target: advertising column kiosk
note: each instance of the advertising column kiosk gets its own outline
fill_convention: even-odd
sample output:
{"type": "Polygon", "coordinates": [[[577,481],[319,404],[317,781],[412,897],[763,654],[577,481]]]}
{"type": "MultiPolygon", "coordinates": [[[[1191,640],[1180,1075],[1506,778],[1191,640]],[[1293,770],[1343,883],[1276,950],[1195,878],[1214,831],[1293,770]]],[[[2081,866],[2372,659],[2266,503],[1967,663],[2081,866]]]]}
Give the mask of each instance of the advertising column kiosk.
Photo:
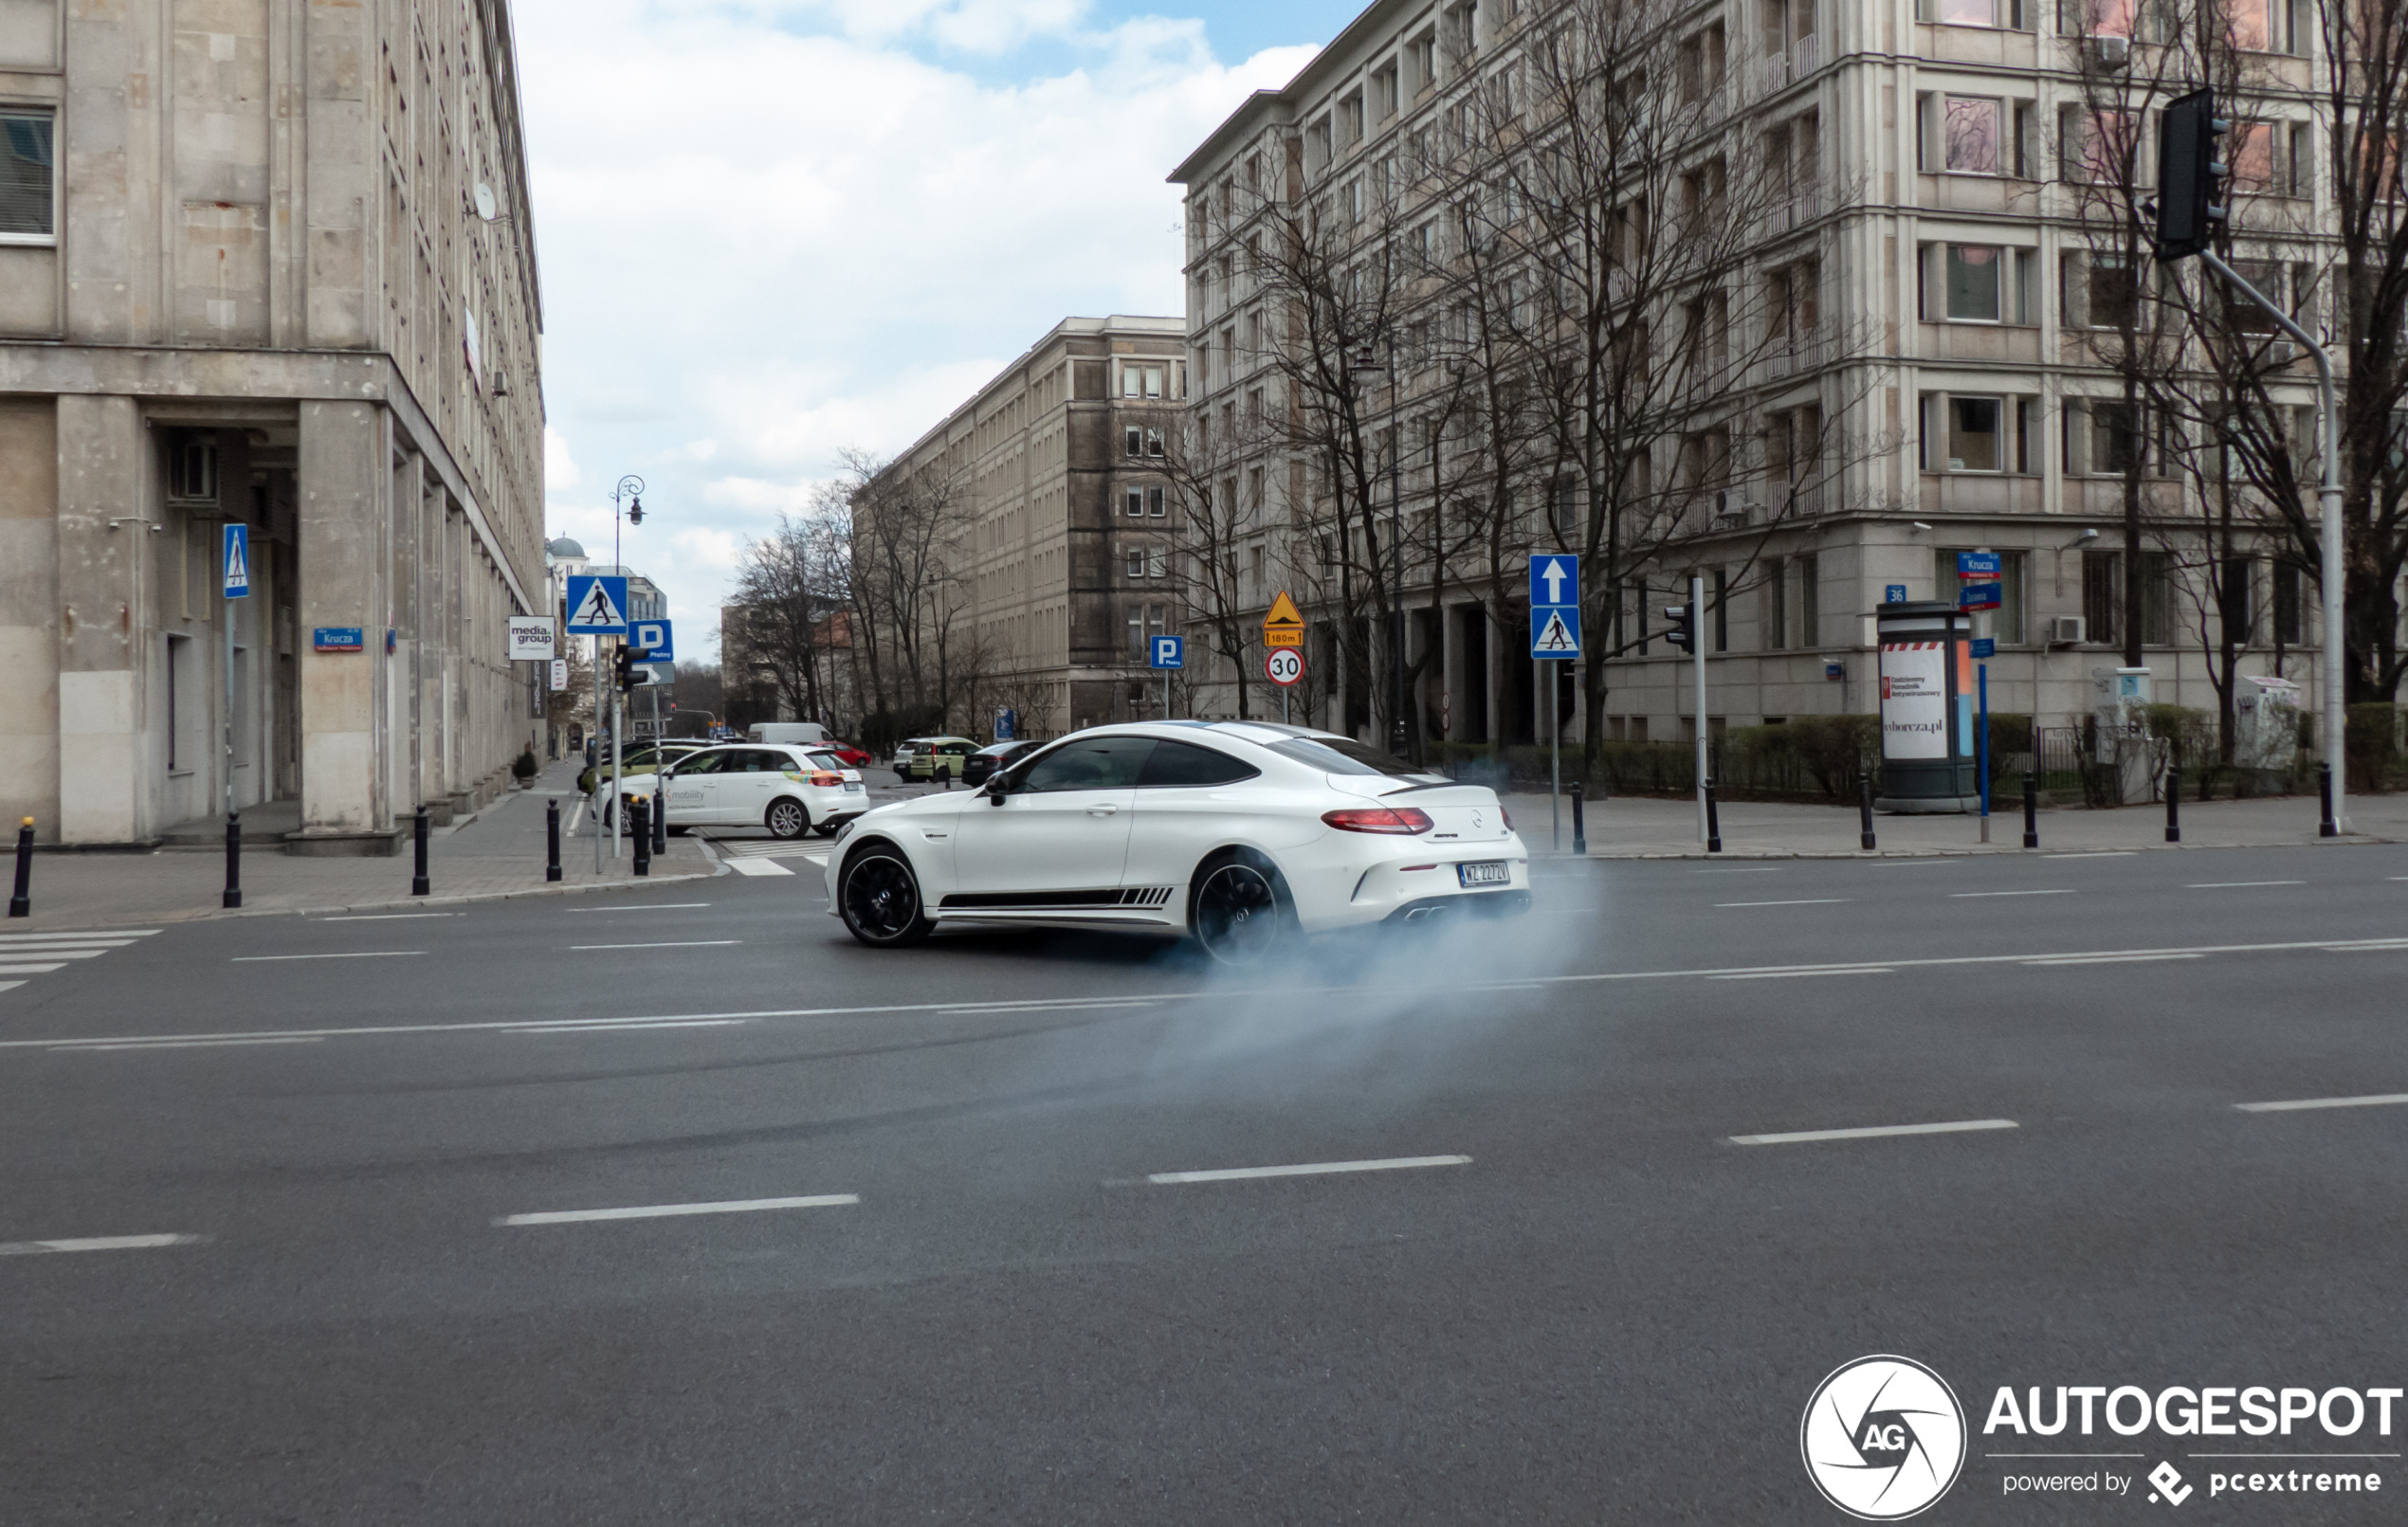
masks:
{"type": "Polygon", "coordinates": [[[1882,757],[1876,809],[1891,813],[1974,813],[1980,808],[1976,754],[1971,616],[1946,602],[1907,602],[1880,606],[1877,611],[1882,757]]]}

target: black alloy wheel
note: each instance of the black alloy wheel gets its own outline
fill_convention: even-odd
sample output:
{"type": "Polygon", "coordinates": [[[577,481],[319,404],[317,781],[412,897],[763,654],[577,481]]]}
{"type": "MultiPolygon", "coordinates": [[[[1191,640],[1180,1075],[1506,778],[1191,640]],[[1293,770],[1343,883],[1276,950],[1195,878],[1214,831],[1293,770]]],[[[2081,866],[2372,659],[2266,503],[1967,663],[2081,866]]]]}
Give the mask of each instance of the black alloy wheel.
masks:
{"type": "Polygon", "coordinates": [[[1216,960],[1232,966],[1260,963],[1284,949],[1298,931],[1292,900],[1278,871],[1266,860],[1251,854],[1229,856],[1211,862],[1200,872],[1192,888],[1190,928],[1195,939],[1216,960]]]}
{"type": "Polygon", "coordinates": [[[934,927],[923,912],[917,878],[899,851],[881,843],[857,851],[847,863],[839,885],[839,911],[848,928],[863,944],[884,948],[903,947],[925,939],[934,927]]]}
{"type": "Polygon", "coordinates": [[[809,813],[801,803],[791,798],[780,798],[772,804],[766,814],[765,825],[774,837],[782,840],[793,840],[802,838],[811,827],[809,813]]]}

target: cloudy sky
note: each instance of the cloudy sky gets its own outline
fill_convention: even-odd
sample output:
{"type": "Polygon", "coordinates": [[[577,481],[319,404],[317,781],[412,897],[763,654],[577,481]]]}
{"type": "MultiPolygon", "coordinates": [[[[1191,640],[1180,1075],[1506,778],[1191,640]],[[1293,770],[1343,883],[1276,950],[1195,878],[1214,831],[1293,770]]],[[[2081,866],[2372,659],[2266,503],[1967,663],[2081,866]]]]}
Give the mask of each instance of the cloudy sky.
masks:
{"type": "Polygon", "coordinates": [[[629,471],[646,479],[646,524],[626,534],[625,559],[666,587],[688,660],[714,656],[717,607],[741,546],[784,509],[798,507],[847,445],[887,454],[908,444],[1064,316],[1180,312],[1178,195],[1162,177],[1252,89],[1281,85],[1359,9],[1360,0],[520,0],[517,16],[545,315],[549,527],[609,555],[611,485],[629,471]]]}

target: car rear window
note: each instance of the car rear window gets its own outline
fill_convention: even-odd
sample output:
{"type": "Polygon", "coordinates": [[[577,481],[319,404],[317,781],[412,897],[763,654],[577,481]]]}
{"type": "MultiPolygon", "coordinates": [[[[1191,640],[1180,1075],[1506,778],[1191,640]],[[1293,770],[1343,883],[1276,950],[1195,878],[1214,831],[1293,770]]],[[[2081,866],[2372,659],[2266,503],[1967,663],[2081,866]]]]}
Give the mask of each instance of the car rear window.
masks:
{"type": "Polygon", "coordinates": [[[1271,752],[1333,774],[1359,775],[1382,775],[1392,777],[1425,777],[1435,772],[1343,737],[1306,738],[1297,737],[1266,744],[1271,752]]]}

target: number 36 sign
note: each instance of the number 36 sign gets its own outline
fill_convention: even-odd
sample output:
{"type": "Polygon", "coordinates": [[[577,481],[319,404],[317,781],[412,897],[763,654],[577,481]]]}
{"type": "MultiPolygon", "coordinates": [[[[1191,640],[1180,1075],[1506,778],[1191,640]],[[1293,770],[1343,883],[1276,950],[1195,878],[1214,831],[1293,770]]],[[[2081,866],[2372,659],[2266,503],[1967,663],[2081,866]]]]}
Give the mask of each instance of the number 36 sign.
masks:
{"type": "Polygon", "coordinates": [[[1266,672],[1271,682],[1282,686],[1293,685],[1301,680],[1304,667],[1302,652],[1292,647],[1270,648],[1266,657],[1266,672]]]}

